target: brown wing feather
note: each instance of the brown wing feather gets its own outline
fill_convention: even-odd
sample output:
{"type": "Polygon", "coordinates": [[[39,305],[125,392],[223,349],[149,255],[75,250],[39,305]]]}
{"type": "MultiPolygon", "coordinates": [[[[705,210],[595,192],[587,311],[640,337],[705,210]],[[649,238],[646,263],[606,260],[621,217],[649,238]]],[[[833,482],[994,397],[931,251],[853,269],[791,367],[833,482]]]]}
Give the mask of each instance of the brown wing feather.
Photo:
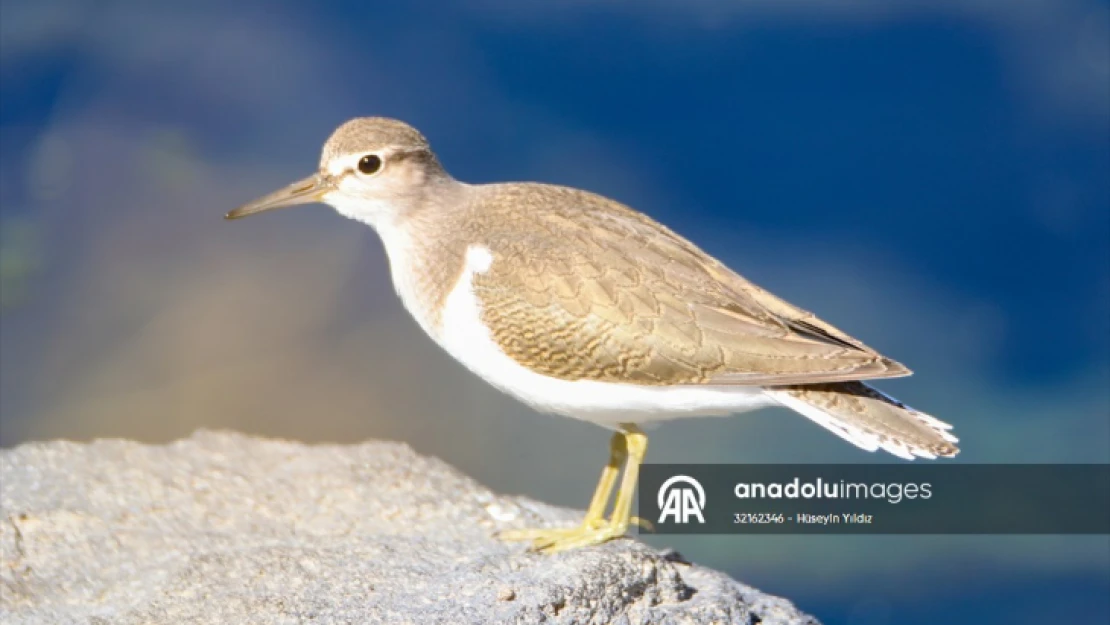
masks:
{"type": "Polygon", "coordinates": [[[529,210],[529,221],[501,230],[484,228],[495,260],[489,271],[474,277],[474,288],[495,341],[511,358],[551,377],[656,385],[697,384],[730,385],[774,385],[830,382],[907,375],[909,371],[828,324],[753,285],[681,237],[643,215],[602,197],[576,190],[550,187],[544,198],[561,197],[563,201],[529,210]]]}

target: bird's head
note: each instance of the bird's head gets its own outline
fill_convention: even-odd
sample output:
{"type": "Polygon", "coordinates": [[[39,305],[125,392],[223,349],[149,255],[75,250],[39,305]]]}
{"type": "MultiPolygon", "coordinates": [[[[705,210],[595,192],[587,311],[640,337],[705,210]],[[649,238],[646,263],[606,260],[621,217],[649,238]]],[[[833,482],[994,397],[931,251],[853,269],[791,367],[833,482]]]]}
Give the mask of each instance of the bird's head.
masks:
{"type": "Polygon", "coordinates": [[[378,227],[403,219],[408,211],[419,205],[431,187],[444,182],[453,182],[441,167],[424,136],[414,128],[398,120],[378,117],[354,118],[337,128],[324,144],[317,172],[292,184],[228,212],[226,218],[235,219],[274,209],[319,202],[330,205],[343,215],[378,227]]]}

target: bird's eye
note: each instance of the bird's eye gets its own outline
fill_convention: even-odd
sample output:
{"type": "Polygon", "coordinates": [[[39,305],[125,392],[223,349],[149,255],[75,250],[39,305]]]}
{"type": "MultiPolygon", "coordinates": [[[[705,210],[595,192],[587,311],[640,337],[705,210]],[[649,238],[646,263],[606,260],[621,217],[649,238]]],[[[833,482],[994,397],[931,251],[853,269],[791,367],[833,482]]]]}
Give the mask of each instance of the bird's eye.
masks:
{"type": "Polygon", "coordinates": [[[382,168],[382,159],[376,155],[367,155],[362,157],[358,163],[358,169],[362,174],[369,175],[377,173],[382,168]]]}

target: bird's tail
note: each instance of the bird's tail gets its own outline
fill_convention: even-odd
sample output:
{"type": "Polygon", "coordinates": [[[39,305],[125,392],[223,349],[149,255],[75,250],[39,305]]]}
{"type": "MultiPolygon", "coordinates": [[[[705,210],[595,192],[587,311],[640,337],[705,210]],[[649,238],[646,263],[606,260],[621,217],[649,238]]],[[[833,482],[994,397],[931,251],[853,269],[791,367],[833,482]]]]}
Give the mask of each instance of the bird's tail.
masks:
{"type": "Polygon", "coordinates": [[[780,404],[798,412],[859,447],[871,451],[881,448],[902,458],[912,459],[916,456],[925,458],[948,457],[956,455],[959,450],[954,444],[959,440],[948,431],[952,426],[933,417],[915,410],[861,382],[843,382],[766,388],[765,392],[780,404]]]}

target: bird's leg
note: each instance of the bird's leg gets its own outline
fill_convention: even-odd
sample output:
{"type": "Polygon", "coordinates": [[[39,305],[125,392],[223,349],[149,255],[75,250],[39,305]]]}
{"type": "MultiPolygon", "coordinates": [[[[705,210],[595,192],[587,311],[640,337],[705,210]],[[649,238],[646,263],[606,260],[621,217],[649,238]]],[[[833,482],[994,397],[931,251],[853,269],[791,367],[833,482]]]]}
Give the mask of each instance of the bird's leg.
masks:
{"type": "Polygon", "coordinates": [[[646,454],[647,444],[647,436],[639,428],[632,424],[622,424],[627,456],[621,483],[616,495],[613,511],[607,523],[589,527],[584,524],[573,534],[560,536],[546,544],[535,544],[534,548],[545,553],[549,553],[598,544],[624,536],[631,522],[644,523],[631,517],[631,508],[637,483],[639,468],[646,454]]]}
{"type": "Polygon", "coordinates": [[[545,528],[514,530],[508,530],[498,533],[498,538],[508,541],[531,541],[548,543],[563,535],[567,535],[580,531],[582,527],[599,527],[606,523],[605,515],[619,471],[627,456],[625,436],[622,432],[615,432],[610,441],[610,454],[609,459],[602,472],[581,527],[563,528],[545,528]]]}
{"type": "MultiPolygon", "coordinates": [[[[620,488],[617,493],[613,511],[610,521],[611,526],[620,526],[620,534],[623,535],[632,519],[631,509],[638,478],[639,469],[646,455],[648,439],[645,433],[633,424],[625,424],[627,451],[628,455],[620,488]]],[[[642,523],[639,519],[635,519],[637,523],[642,523]]]]}
{"type": "Polygon", "coordinates": [[[624,535],[631,521],[645,526],[645,522],[631,516],[631,509],[640,467],[647,450],[647,437],[635,424],[622,424],[622,431],[615,435],[611,447],[610,463],[606,466],[584,521],[580,526],[568,529],[556,529],[513,531],[502,533],[500,537],[510,540],[533,540],[532,550],[552,553],[574,548],[599,544],[624,535]],[[621,484],[616,496],[612,514],[607,521],[603,516],[616,475],[615,467],[623,459],[625,463],[621,484]]]}
{"type": "Polygon", "coordinates": [[[610,456],[606,465],[603,469],[599,481],[584,518],[583,525],[593,526],[603,521],[621,465],[626,461],[628,453],[624,433],[618,432],[613,434],[610,441],[610,456]]]}

